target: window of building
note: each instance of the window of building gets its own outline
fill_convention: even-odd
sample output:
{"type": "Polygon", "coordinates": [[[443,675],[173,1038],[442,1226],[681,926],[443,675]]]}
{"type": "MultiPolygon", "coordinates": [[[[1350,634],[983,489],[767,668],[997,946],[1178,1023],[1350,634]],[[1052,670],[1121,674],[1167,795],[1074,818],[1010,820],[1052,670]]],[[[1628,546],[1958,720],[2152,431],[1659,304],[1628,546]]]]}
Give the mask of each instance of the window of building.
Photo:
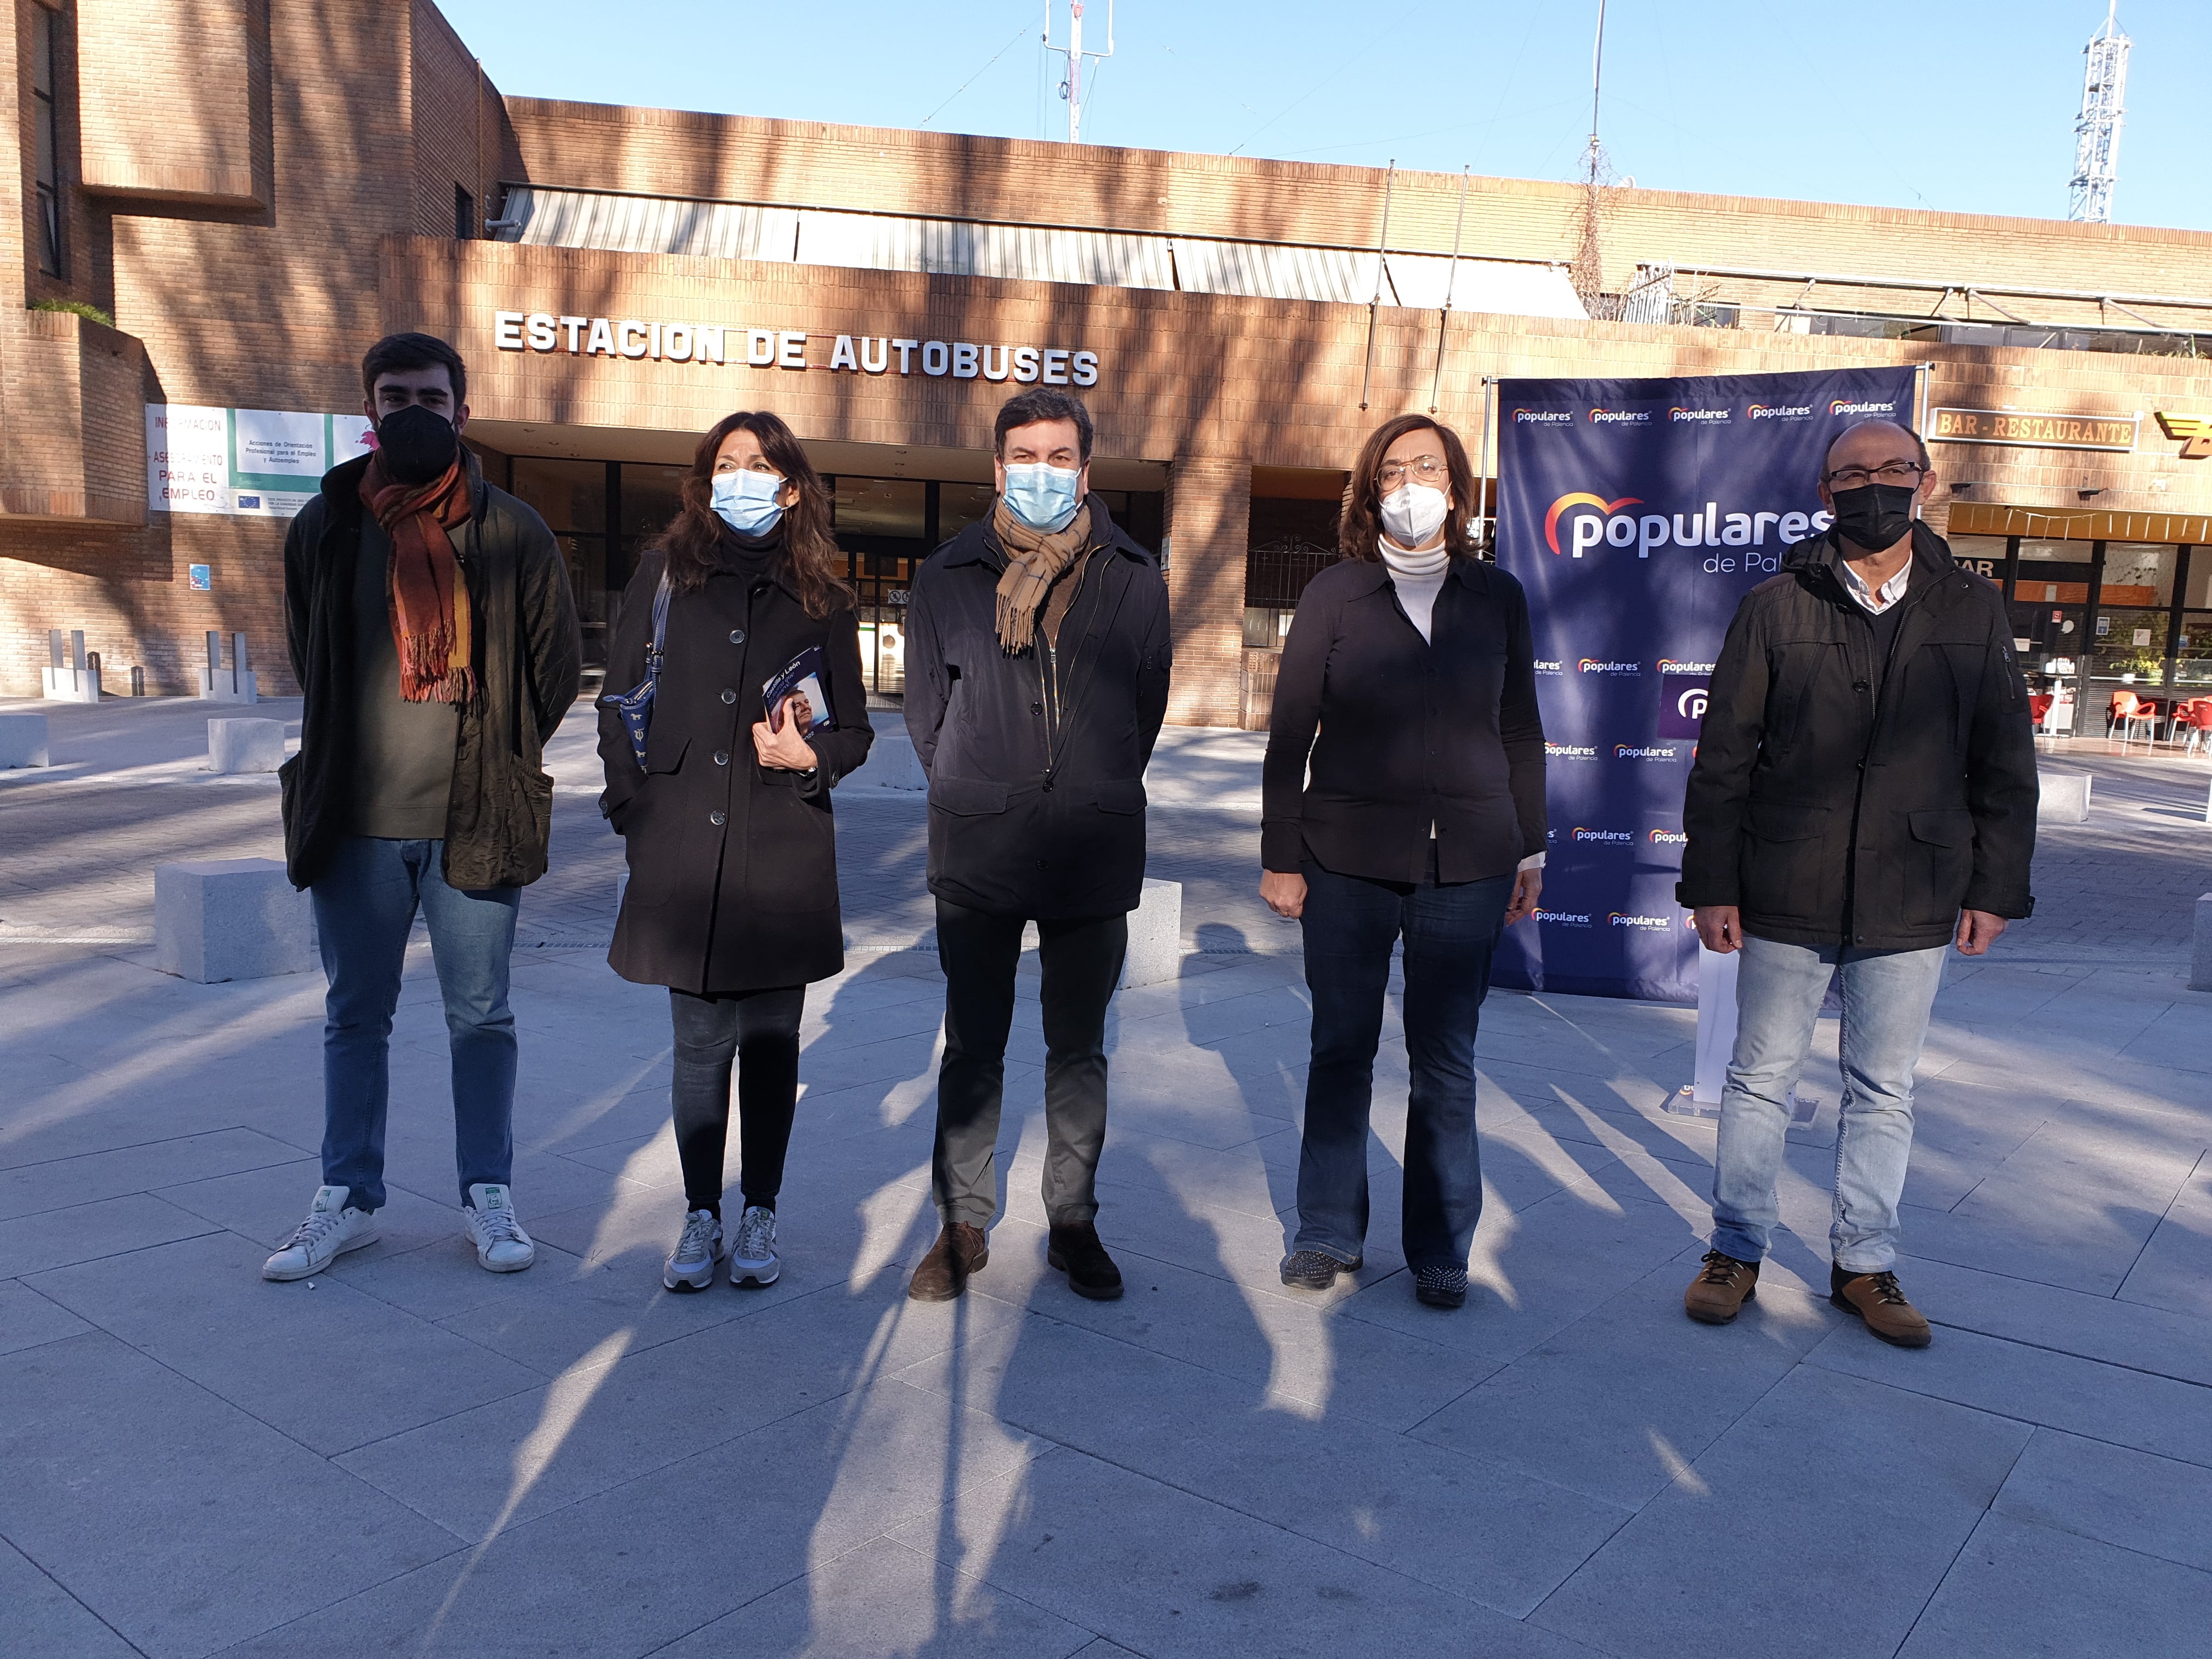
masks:
{"type": "Polygon", "coordinates": [[[31,47],[35,159],[35,187],[40,232],[40,267],[46,274],[59,277],[67,276],[62,204],[58,96],[58,18],[43,6],[30,7],[33,24],[31,47]]]}
{"type": "Polygon", "coordinates": [[[453,190],[455,234],[456,239],[465,240],[477,239],[480,234],[480,228],[477,222],[475,199],[469,191],[456,183],[453,190]]]}

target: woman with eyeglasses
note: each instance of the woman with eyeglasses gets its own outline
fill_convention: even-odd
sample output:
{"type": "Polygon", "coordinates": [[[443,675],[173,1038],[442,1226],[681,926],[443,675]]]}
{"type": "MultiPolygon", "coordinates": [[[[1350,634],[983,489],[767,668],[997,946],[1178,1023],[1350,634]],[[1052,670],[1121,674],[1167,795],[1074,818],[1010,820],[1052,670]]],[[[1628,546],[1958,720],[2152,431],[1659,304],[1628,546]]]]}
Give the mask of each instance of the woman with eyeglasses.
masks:
{"type": "Polygon", "coordinates": [[[600,704],[599,744],[606,780],[601,810],[624,842],[629,870],[609,962],[625,980],[669,987],[675,1052],[671,1101],[687,1211],[662,1277],[669,1290],[705,1289],[726,1253],[733,1287],[768,1285],[780,1275],[775,1206],[795,1110],[805,986],[838,974],[844,964],[830,790],[863,763],[872,742],[852,592],[843,580],[827,489],[788,426],[772,413],[738,412],[721,419],[700,444],[680,489],[681,510],[646,553],[625,591],[600,704]],[[723,1173],[733,1067],[737,1071],[743,1206],[735,1225],[724,1227],[723,1173]],[[619,705],[646,678],[661,611],[648,729],[641,757],[619,705]]]}
{"type": "Polygon", "coordinates": [[[1499,933],[1535,909],[1547,839],[1543,748],[1527,599],[1516,579],[1479,558],[1467,527],[1480,507],[1464,448],[1454,432],[1420,416],[1387,422],[1364,443],[1347,487],[1338,538],[1342,558],[1305,587],[1282,651],[1264,773],[1261,897],[1278,915],[1301,921],[1313,1013],[1295,1236],[1280,1272],[1284,1284],[1319,1291],[1362,1264],[1368,1218],[1369,1110],[1394,946],[1404,939],[1403,1026],[1411,1072],[1401,1218],[1402,1248],[1419,1301],[1445,1310],[1464,1305],[1470,1249],[1481,1205],[1473,1046],[1499,933]]]}

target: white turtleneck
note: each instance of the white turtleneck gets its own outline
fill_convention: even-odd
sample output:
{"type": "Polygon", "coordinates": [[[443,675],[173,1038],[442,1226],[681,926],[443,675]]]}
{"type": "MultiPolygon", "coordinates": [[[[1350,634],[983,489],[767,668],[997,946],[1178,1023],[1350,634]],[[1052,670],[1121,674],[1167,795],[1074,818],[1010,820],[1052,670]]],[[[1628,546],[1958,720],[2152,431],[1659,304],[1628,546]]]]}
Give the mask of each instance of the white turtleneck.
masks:
{"type": "Polygon", "coordinates": [[[1402,549],[1385,536],[1378,538],[1378,552],[1388,570],[1403,610],[1426,642],[1432,642],[1432,609],[1449,568],[1449,550],[1443,543],[1425,552],[1402,549]]]}
{"type": "MultiPolygon", "coordinates": [[[[1406,613],[1426,642],[1432,643],[1432,610],[1449,567],[1449,551],[1444,544],[1426,551],[1406,550],[1384,536],[1378,538],[1378,551],[1406,613]]],[[[1521,860],[1516,867],[1522,871],[1545,868],[1547,855],[1540,851],[1521,860]]],[[[1432,823],[1430,835],[1433,837],[1437,830],[1432,823]]]]}

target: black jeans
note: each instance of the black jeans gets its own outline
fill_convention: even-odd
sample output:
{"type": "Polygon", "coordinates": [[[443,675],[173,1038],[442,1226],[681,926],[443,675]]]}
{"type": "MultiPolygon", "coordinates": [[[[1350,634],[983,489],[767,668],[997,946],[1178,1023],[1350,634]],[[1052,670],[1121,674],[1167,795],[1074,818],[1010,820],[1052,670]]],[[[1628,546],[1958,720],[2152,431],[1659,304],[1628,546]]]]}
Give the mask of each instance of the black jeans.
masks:
{"type": "Polygon", "coordinates": [[[1375,1056],[1378,1048],[1394,943],[1404,938],[1403,1025],[1412,1073],[1402,1199],[1401,1244],[1409,1267],[1466,1266],[1482,1205],[1473,1049],[1494,950],[1516,879],[1510,875],[1444,886],[1437,883],[1433,847],[1427,877],[1418,887],[1345,876],[1305,862],[1308,891],[1302,921],[1306,976],[1313,1003],[1311,1049],[1297,1192],[1299,1224],[1293,1249],[1316,1249],[1348,1263],[1361,1258],[1369,1215],[1367,1151],[1375,1056]]]}
{"type": "Polygon", "coordinates": [[[674,1048],[672,1100],[675,1133],[685,1185],[687,1210],[720,1209],[733,1063],[737,1062],[741,1146],[741,1186],[745,1204],[775,1208],[795,1113],[804,987],[761,990],[724,997],[700,997],[670,989],[674,1048]]]}
{"type": "MultiPolygon", "coordinates": [[[[945,1053],[940,1069],[932,1188],[942,1220],[988,1226],[998,1212],[994,1154],[1001,1111],[1005,1052],[1012,1016],[1024,920],[967,908],[940,898],[936,901],[938,950],[947,981],[945,1053]]],[[[1092,1219],[1097,1212],[1094,1177],[1103,1140],[1108,1099],[1108,1066],[1103,1048],[1105,1014],[1121,974],[1127,939],[1127,915],[1120,913],[1097,919],[1039,921],[1042,1019],[1047,1049],[1045,1097],[1048,1136],[1042,1191],[1048,1220],[1054,1224],[1092,1219]]]]}

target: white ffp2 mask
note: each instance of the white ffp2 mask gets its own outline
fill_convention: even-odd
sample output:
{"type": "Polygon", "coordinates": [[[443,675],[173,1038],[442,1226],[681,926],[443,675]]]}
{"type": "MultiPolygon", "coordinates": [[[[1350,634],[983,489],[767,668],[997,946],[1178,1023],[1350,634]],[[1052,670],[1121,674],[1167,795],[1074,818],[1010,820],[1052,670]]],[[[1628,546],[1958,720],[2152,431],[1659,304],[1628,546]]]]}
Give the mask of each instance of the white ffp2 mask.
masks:
{"type": "Polygon", "coordinates": [[[1434,487],[1408,481],[1380,501],[1380,515],[1387,535],[1400,546],[1410,549],[1417,547],[1436,533],[1445,520],[1449,508],[1447,493],[1434,487]]]}

